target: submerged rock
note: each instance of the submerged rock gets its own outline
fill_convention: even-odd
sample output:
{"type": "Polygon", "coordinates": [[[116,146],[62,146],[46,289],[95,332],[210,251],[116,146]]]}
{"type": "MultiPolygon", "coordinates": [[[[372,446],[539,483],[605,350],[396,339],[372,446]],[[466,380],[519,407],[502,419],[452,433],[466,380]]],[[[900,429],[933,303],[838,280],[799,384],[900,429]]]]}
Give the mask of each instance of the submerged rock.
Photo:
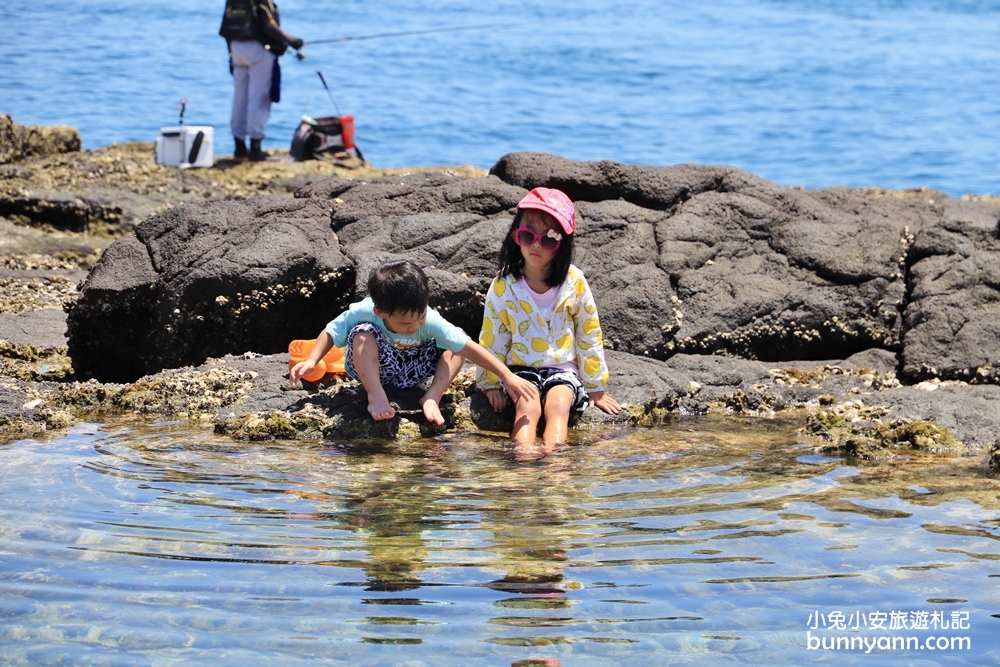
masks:
{"type": "Polygon", "coordinates": [[[820,448],[826,453],[839,454],[862,459],[875,459],[894,456],[898,450],[915,450],[930,453],[959,454],[967,450],[964,444],[949,430],[926,420],[886,419],[889,411],[882,407],[869,407],[858,401],[851,401],[846,403],[815,411],[808,417],[805,432],[818,436],[827,443],[820,448]]]}

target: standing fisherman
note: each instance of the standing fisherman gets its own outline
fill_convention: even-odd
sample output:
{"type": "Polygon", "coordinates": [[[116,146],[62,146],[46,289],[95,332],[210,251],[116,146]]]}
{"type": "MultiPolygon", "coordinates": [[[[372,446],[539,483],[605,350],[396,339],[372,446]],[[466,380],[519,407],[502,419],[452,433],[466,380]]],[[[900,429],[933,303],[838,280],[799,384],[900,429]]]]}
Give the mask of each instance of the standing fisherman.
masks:
{"type": "Polygon", "coordinates": [[[273,0],[227,0],[220,35],[226,38],[230,57],[230,67],[234,82],[234,94],[231,119],[231,128],[235,141],[234,159],[239,162],[249,160],[254,162],[266,160],[268,156],[261,148],[261,142],[265,137],[264,129],[269,117],[271,103],[280,99],[280,72],[276,58],[283,54],[289,45],[298,50],[303,46],[304,41],[281,30],[279,12],[273,0]],[[250,140],[249,153],[245,141],[248,136],[250,140]]]}

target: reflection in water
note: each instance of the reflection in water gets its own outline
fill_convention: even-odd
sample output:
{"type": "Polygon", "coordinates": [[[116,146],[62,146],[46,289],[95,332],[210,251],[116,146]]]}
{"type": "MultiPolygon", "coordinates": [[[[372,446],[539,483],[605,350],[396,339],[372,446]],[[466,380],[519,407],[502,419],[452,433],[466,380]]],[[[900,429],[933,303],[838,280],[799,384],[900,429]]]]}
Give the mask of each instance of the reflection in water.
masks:
{"type": "MultiPolygon", "coordinates": [[[[6,471],[0,502],[0,662],[39,664],[61,662],[191,662],[208,649],[224,652],[223,664],[347,659],[358,664],[583,665],[718,661],[725,655],[752,662],[801,663],[818,659],[806,643],[807,620],[837,612],[967,613],[971,648],[962,655],[937,653],[931,661],[980,663],[997,656],[1000,597],[989,584],[1000,574],[999,483],[981,473],[977,459],[910,456],[877,468],[853,467],[841,460],[818,456],[796,440],[796,423],[698,419],[651,431],[596,434],[564,449],[527,457],[502,438],[463,436],[397,443],[235,443],[172,424],[108,427],[106,434],[79,430],[50,442],[23,441],[0,448],[0,462],[6,471]]],[[[887,660],[930,659],[913,650],[882,655],[887,660]]]]}

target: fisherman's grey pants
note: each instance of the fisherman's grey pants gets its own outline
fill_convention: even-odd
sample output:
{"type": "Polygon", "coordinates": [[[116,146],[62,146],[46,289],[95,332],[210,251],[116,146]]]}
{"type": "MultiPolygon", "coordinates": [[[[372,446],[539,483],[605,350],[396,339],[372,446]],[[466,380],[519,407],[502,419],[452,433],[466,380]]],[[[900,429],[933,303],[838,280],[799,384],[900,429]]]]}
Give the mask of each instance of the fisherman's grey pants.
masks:
{"type": "Polygon", "coordinates": [[[231,118],[231,129],[235,138],[265,139],[264,129],[270,115],[272,70],[276,57],[258,41],[230,41],[230,52],[233,68],[234,94],[231,118]]]}

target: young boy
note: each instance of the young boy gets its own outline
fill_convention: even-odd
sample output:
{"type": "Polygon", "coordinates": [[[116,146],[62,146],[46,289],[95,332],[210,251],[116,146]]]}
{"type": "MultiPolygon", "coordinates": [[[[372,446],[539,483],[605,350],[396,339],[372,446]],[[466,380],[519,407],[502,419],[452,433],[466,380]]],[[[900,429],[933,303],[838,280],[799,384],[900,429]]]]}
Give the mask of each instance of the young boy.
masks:
{"type": "Polygon", "coordinates": [[[295,365],[290,372],[290,381],[293,387],[303,375],[309,374],[334,345],[345,348],[345,368],[348,374],[361,382],[368,394],[368,411],[375,420],[389,419],[396,414],[387,397],[384,386],[411,388],[433,375],[433,380],[420,402],[425,417],[430,423],[443,424],[444,420],[439,407],[441,397],[461,368],[465,358],[499,376],[514,401],[521,396],[535,400],[539,394],[532,384],[516,376],[494,355],[468,337],[462,330],[446,321],[435,309],[428,308],[429,292],[428,281],[422,269],[409,260],[388,261],[372,271],[368,281],[369,297],[355,304],[328,324],[318,337],[307,359],[295,365]]]}

